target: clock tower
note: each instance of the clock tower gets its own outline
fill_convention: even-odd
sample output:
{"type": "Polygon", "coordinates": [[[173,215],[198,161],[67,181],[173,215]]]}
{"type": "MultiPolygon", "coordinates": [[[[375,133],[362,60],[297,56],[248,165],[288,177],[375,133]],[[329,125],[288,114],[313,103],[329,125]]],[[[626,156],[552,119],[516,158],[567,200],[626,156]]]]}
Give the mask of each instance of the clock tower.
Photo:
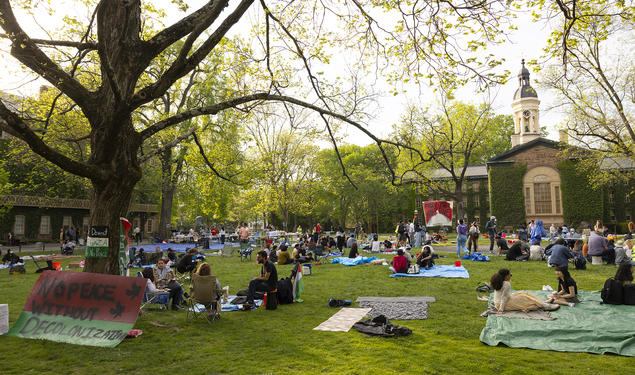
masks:
{"type": "Polygon", "coordinates": [[[514,95],[514,99],[512,106],[515,130],[511,137],[512,147],[525,143],[540,137],[539,112],[539,106],[540,102],[535,89],[531,87],[529,78],[530,74],[522,59],[522,68],[518,75],[519,86],[514,95]]]}

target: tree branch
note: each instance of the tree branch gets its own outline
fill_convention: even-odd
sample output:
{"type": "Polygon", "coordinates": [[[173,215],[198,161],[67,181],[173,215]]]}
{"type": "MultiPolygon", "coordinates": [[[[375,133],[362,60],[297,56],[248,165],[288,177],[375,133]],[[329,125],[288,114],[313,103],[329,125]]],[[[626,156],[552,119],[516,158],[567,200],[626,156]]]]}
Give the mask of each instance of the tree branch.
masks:
{"type": "Polygon", "coordinates": [[[77,103],[80,107],[85,108],[92,97],[91,93],[77,81],[70,76],[65,72],[45,54],[38,48],[36,44],[22,29],[16,20],[8,0],[0,0],[0,25],[5,31],[12,44],[11,49],[11,55],[45,79],[77,103]]]}
{"type": "MultiPolygon", "coordinates": [[[[92,42],[82,42],[68,41],[56,40],[36,39],[34,38],[30,40],[37,45],[47,46],[51,46],[72,47],[78,49],[79,51],[88,50],[97,50],[97,44],[92,42]]],[[[4,33],[0,33],[0,38],[5,38],[10,39],[8,35],[4,33]]]]}
{"type": "Polygon", "coordinates": [[[27,143],[32,150],[36,153],[64,170],[76,175],[92,179],[100,178],[104,180],[105,176],[99,169],[93,168],[88,165],[69,158],[50,147],[32,131],[21,117],[9,110],[0,99],[0,128],[8,131],[8,133],[13,135],[27,143]]]}

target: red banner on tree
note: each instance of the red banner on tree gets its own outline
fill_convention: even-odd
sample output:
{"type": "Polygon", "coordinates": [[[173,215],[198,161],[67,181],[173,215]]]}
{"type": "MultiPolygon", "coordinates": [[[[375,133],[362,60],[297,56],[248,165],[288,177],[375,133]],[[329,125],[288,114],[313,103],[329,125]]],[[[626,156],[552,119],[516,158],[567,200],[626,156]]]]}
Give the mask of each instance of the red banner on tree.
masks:
{"type": "Polygon", "coordinates": [[[140,305],[146,286],[146,279],[80,272],[61,272],[45,271],[36,282],[20,316],[9,332],[9,336],[44,339],[81,345],[112,347],[118,345],[132,328],[137,319],[140,305]]]}
{"type": "Polygon", "coordinates": [[[423,208],[426,222],[426,226],[443,226],[452,225],[452,202],[446,201],[428,201],[423,203],[423,208]]]}

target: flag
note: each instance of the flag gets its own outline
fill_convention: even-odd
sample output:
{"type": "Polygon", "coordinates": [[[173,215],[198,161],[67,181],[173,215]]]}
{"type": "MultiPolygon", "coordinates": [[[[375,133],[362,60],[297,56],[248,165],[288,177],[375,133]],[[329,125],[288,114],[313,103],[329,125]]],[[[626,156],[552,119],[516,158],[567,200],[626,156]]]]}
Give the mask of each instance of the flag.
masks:
{"type": "Polygon", "coordinates": [[[303,301],[300,297],[304,290],[302,276],[302,265],[298,263],[298,270],[294,279],[293,288],[293,296],[294,302],[303,302],[303,301]]]}

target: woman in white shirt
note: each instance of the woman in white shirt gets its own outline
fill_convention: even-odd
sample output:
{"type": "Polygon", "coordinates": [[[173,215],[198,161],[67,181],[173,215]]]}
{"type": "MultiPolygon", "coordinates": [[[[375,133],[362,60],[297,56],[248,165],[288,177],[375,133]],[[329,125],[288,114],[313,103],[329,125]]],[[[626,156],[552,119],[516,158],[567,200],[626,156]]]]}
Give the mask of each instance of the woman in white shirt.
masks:
{"type": "Polygon", "coordinates": [[[560,306],[545,303],[539,298],[527,292],[517,292],[511,293],[511,284],[510,282],[512,274],[508,269],[501,269],[491,277],[490,283],[494,290],[494,303],[495,307],[498,311],[498,315],[502,315],[506,311],[521,311],[526,312],[540,309],[549,310],[555,310],[560,306]]]}

